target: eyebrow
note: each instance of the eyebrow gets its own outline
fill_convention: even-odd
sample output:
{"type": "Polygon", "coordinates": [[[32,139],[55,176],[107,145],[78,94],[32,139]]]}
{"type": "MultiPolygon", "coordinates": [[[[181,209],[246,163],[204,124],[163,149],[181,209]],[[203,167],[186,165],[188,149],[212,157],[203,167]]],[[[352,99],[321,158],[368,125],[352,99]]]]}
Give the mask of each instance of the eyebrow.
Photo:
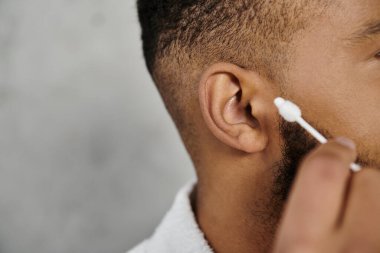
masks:
{"type": "Polygon", "coordinates": [[[347,39],[346,40],[353,42],[358,42],[364,40],[370,39],[375,36],[378,35],[380,35],[380,20],[376,21],[367,23],[355,32],[347,39]]]}

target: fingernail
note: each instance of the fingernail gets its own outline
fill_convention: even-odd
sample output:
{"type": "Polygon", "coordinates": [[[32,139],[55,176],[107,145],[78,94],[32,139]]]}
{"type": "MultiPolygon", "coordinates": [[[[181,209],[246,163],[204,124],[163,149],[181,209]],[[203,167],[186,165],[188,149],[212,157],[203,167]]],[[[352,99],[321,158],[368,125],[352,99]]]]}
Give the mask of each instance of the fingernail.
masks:
{"type": "Polygon", "coordinates": [[[355,144],[352,140],[342,136],[340,136],[333,139],[337,140],[336,141],[345,146],[349,148],[354,150],[356,149],[356,145],[355,144]]]}

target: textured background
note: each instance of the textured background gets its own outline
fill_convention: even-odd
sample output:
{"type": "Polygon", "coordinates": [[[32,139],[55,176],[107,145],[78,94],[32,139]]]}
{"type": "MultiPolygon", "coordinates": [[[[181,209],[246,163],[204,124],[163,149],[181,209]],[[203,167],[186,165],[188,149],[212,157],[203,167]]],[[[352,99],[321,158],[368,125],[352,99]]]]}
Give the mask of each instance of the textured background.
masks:
{"type": "Polygon", "coordinates": [[[73,253],[124,252],[150,234],[170,205],[177,189],[193,175],[191,164],[177,133],[145,68],[140,47],[139,33],[134,0],[0,0],[0,253],[38,252],[43,253],[67,252],[73,253]]]}

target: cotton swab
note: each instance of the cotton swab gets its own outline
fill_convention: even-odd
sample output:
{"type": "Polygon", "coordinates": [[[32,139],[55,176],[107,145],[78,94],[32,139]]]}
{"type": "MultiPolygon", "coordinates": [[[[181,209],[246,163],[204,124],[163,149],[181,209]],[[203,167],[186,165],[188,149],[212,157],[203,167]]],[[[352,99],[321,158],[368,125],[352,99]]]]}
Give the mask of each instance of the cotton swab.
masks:
{"type": "MultiPolygon", "coordinates": [[[[302,114],[300,109],[297,105],[292,102],[288,100],[286,100],[281,97],[277,97],[274,101],[274,103],[278,109],[280,114],[286,121],[291,122],[296,122],[307,131],[314,137],[322,144],[327,142],[327,139],[314,128],[307,122],[302,118],[302,114]]],[[[361,170],[361,166],[355,163],[351,163],[350,168],[353,172],[357,172],[361,170]]]]}

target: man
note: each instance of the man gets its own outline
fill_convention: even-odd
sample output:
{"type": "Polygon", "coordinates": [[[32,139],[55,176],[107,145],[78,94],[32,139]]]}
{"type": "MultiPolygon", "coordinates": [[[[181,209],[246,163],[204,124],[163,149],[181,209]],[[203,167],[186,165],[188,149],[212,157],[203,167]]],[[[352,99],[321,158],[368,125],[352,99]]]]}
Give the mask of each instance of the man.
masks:
{"type": "Polygon", "coordinates": [[[380,252],[380,172],[376,169],[380,164],[380,116],[380,0],[374,0],[233,0],[138,0],[138,9],[142,32],[143,48],[147,66],[171,116],[192,159],[198,179],[196,183],[188,185],[178,193],[173,206],[151,238],[130,252],[216,252],[220,253],[271,252],[313,253],[332,252],[380,252]],[[320,145],[296,124],[283,122],[272,102],[277,95],[292,100],[302,108],[304,118],[331,140],[326,144],[320,145]],[[348,167],[354,160],[364,167],[360,173],[350,174],[348,167]],[[331,139],[335,136],[349,136],[353,141],[343,137],[331,139]]]}

